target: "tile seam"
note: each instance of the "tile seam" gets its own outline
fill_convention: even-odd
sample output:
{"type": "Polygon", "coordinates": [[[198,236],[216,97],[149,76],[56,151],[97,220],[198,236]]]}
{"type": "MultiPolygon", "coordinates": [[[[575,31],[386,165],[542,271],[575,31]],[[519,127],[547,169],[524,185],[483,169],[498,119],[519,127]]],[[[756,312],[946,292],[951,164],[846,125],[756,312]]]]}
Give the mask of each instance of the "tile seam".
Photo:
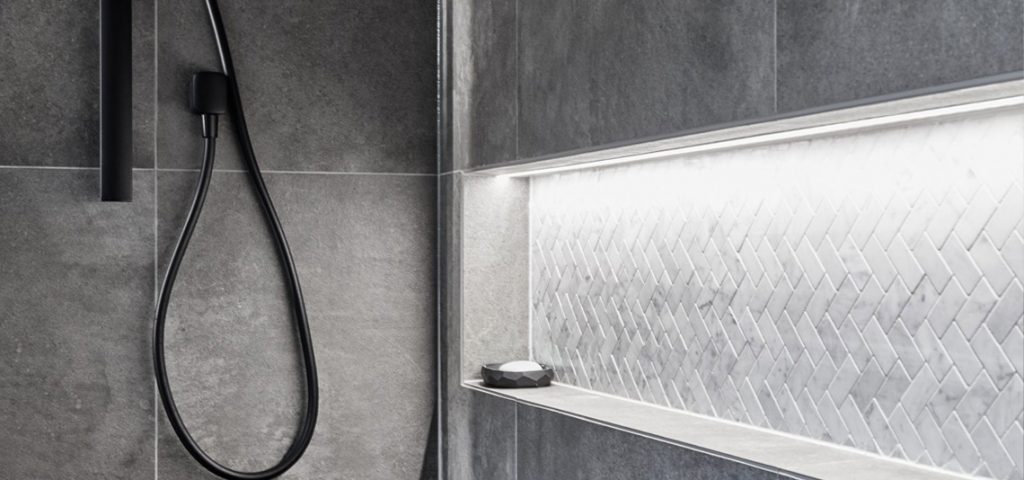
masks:
{"type": "MultiPolygon", "coordinates": [[[[153,153],[153,216],[153,302],[154,314],[159,298],[159,177],[159,165],[158,161],[159,151],[158,145],[159,133],[159,0],[153,0],[154,17],[153,22],[153,55],[154,59],[153,72],[153,101],[154,105],[152,149],[153,153]]],[[[159,419],[160,411],[157,385],[155,375],[152,379],[153,409],[153,480],[159,480],[159,419]]]]}
{"type": "MultiPolygon", "coordinates": [[[[306,175],[337,176],[387,176],[410,177],[438,177],[439,175],[435,173],[416,173],[394,172],[342,172],[320,171],[298,171],[276,170],[269,170],[261,169],[261,174],[270,175],[306,175]]],[[[191,172],[198,173],[200,169],[184,168],[159,168],[158,171],[163,172],[191,172]]],[[[214,173],[247,173],[247,170],[241,169],[214,169],[214,173]]]]}

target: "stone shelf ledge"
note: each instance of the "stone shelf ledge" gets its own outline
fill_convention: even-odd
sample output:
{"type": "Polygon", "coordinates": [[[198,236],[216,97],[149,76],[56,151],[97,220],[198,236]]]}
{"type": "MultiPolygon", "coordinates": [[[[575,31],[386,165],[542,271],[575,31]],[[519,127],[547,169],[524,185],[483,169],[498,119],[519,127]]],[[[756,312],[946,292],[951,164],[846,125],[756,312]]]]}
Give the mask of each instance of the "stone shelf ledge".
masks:
{"type": "Polygon", "coordinates": [[[526,405],[554,411],[605,426],[644,436],[775,472],[784,477],[800,479],[844,480],[961,480],[973,478],[822,442],[612,396],[554,382],[551,387],[530,389],[497,389],[484,386],[480,380],[468,380],[462,384],[466,388],[507,399],[526,405]]]}

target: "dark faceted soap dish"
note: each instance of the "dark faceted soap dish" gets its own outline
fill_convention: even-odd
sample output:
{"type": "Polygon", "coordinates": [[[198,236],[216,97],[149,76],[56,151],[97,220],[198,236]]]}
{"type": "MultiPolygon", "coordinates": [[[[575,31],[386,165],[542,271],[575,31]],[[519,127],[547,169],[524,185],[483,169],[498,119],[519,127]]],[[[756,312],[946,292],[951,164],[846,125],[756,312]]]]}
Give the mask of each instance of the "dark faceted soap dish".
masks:
{"type": "Polygon", "coordinates": [[[517,370],[504,370],[500,368],[509,364],[495,363],[483,365],[481,369],[481,374],[485,385],[490,387],[503,388],[528,388],[549,386],[554,376],[554,371],[550,366],[539,364],[541,368],[536,370],[517,371],[517,370]]]}

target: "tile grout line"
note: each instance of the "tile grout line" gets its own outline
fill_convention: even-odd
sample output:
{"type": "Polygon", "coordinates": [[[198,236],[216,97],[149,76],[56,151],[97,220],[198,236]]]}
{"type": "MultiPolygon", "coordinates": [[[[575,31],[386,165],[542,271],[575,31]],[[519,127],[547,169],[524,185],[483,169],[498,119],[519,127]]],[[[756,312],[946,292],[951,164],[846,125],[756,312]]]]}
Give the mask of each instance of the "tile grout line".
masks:
{"type": "Polygon", "coordinates": [[[527,194],[527,262],[527,303],[528,307],[527,318],[527,343],[528,359],[535,362],[533,337],[534,325],[534,310],[533,306],[534,278],[533,274],[534,262],[532,243],[534,231],[534,217],[531,206],[533,197],[532,193],[534,180],[534,177],[529,177],[526,182],[527,194]]]}
{"type": "MultiPolygon", "coordinates": [[[[153,176],[154,180],[153,203],[153,274],[154,296],[153,313],[155,321],[156,310],[159,299],[159,170],[158,158],[159,154],[158,144],[159,134],[159,0],[153,0],[154,17],[153,22],[153,54],[154,60],[153,77],[153,101],[154,105],[153,122],[153,176]]],[[[154,371],[152,381],[153,403],[153,480],[159,480],[159,394],[154,371]]],[[[150,348],[157,348],[153,344],[150,348]]]]}
{"type": "MultiPolygon", "coordinates": [[[[262,174],[283,175],[313,175],[336,176],[388,176],[411,177],[437,177],[442,175],[431,173],[381,172],[307,171],[265,170],[261,170],[262,174]]],[[[0,165],[0,170],[43,170],[66,171],[99,171],[100,167],[66,166],[15,165],[0,165]]],[[[181,168],[133,168],[132,171],[181,172],[199,172],[199,169],[181,168]]],[[[246,173],[246,170],[238,169],[214,169],[214,173],[246,173]]]]}
{"type": "MultiPolygon", "coordinates": [[[[21,169],[48,170],[75,170],[98,171],[99,167],[64,166],[48,166],[26,165],[0,165],[0,169],[6,169],[10,170],[21,169]]],[[[138,170],[152,170],[148,168],[133,168],[133,171],[138,170]]]]}
{"type": "MultiPolygon", "coordinates": [[[[435,246],[434,259],[435,303],[434,307],[435,325],[434,333],[435,337],[434,352],[435,356],[434,375],[435,384],[434,399],[435,403],[434,412],[436,430],[434,434],[436,445],[435,460],[437,464],[435,473],[437,480],[443,479],[444,475],[443,394],[442,376],[443,371],[442,332],[441,297],[442,293],[441,258],[442,239],[441,224],[441,212],[442,178],[438,175],[434,182],[435,188],[435,229],[434,236],[435,246]]],[[[442,158],[445,147],[443,118],[445,98],[443,88],[445,69],[444,45],[446,40],[445,31],[445,0],[437,0],[436,5],[436,47],[437,55],[435,59],[436,70],[435,81],[435,138],[437,143],[435,150],[435,172],[442,171],[442,158]]]]}
{"type": "MultiPolygon", "coordinates": [[[[284,175],[313,175],[336,176],[388,176],[411,177],[437,177],[438,175],[434,173],[416,173],[394,172],[345,172],[341,171],[337,172],[327,171],[298,171],[270,170],[260,169],[261,174],[284,175]]],[[[160,168],[159,171],[164,172],[181,172],[198,173],[200,169],[182,168],[160,168]]],[[[214,169],[214,173],[247,173],[247,170],[241,169],[214,169]]]]}
{"type": "Polygon", "coordinates": [[[779,0],[774,0],[773,3],[773,83],[773,109],[774,113],[778,113],[779,109],[778,108],[778,58],[778,16],[779,0]]]}
{"type": "Polygon", "coordinates": [[[515,80],[514,111],[515,116],[514,121],[515,125],[514,152],[514,158],[519,160],[520,140],[520,82],[519,59],[519,42],[520,30],[519,26],[520,4],[519,0],[515,0],[514,20],[514,68],[515,80]]]}
{"type": "Polygon", "coordinates": [[[519,473],[518,465],[519,461],[518,436],[518,419],[519,403],[514,401],[513,403],[514,409],[514,425],[513,423],[514,441],[513,472],[515,480],[518,480],[518,471],[519,473]]]}

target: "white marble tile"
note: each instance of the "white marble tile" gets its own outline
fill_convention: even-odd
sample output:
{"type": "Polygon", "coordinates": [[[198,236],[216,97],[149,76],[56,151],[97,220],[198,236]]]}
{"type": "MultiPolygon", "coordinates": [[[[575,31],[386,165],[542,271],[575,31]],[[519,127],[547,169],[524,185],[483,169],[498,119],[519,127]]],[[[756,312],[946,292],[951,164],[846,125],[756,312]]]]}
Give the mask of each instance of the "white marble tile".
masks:
{"type": "Polygon", "coordinates": [[[1021,319],[1024,318],[1024,290],[1018,280],[1014,280],[1003,293],[997,304],[993,308],[985,322],[987,326],[997,340],[1001,340],[1007,336],[1012,328],[1021,325],[1021,319]]]}
{"type": "Polygon", "coordinates": [[[874,278],[880,283],[883,288],[887,289],[892,282],[897,276],[897,270],[888,254],[882,245],[875,238],[870,238],[860,250],[863,257],[869,265],[874,278]]]}
{"type": "Polygon", "coordinates": [[[997,206],[996,202],[988,192],[983,190],[978,192],[972,199],[969,195],[964,195],[965,198],[970,198],[967,207],[956,226],[955,230],[958,237],[965,246],[971,248],[982,232],[985,225],[994,212],[997,206]]]}
{"type": "Polygon", "coordinates": [[[1024,241],[1021,237],[1024,172],[1017,168],[1024,151],[1019,112],[909,126],[852,135],[531,179],[533,352],[537,359],[557,365],[562,381],[621,396],[783,430],[955,470],[978,473],[1007,471],[1005,458],[979,456],[978,442],[1007,442],[1005,433],[1019,427],[1024,406],[1013,407],[999,391],[1018,387],[1024,357],[1024,288],[1024,241]]]}
{"type": "Polygon", "coordinates": [[[1018,230],[1013,232],[1003,245],[1001,251],[1008,267],[1013,271],[1015,276],[1019,279],[1024,278],[1024,239],[1021,238],[1020,226],[1018,226],[1018,230]]]}
{"type": "Polygon", "coordinates": [[[944,332],[948,327],[956,318],[967,299],[967,294],[965,293],[956,279],[952,279],[941,292],[938,299],[926,316],[926,320],[930,326],[935,331],[944,332]]]}
{"type": "Polygon", "coordinates": [[[1013,364],[1015,370],[1019,373],[1024,372],[1024,333],[1022,333],[1022,325],[1018,325],[1018,327],[1011,330],[1003,341],[1002,346],[1007,357],[1013,364]]]}
{"type": "Polygon", "coordinates": [[[896,364],[891,370],[887,372],[883,383],[874,396],[876,404],[880,407],[883,417],[890,415],[894,408],[897,406],[910,385],[911,378],[901,364],[896,364]]]}
{"type": "Polygon", "coordinates": [[[898,319],[900,314],[905,306],[911,299],[909,291],[901,279],[897,278],[890,286],[885,293],[874,314],[884,329],[888,329],[898,319]]]}
{"type": "Polygon", "coordinates": [[[991,421],[991,425],[1003,425],[1007,426],[1012,425],[1015,419],[1021,415],[1021,402],[1024,401],[1024,381],[1020,375],[1016,375],[1002,387],[997,398],[989,405],[985,416],[991,421]]]}
{"type": "Polygon", "coordinates": [[[942,434],[946,441],[949,445],[956,460],[962,465],[977,465],[980,460],[980,456],[975,445],[971,439],[970,435],[956,415],[950,415],[942,426],[942,434]]]}
{"type": "Polygon", "coordinates": [[[987,234],[983,232],[974,244],[969,251],[981,271],[985,272],[985,277],[993,289],[997,293],[1001,293],[1014,278],[1013,272],[1006,263],[1001,254],[987,234]]]}
{"type": "Polygon", "coordinates": [[[928,319],[928,315],[939,300],[939,292],[932,284],[930,279],[926,278],[919,283],[917,289],[916,287],[900,313],[900,317],[908,330],[912,333],[917,332],[921,325],[928,319]]]}
{"type": "Polygon", "coordinates": [[[973,381],[977,374],[983,370],[982,365],[976,354],[957,325],[953,325],[947,330],[942,338],[942,342],[945,349],[960,375],[969,383],[973,381]]]}
{"type": "Polygon", "coordinates": [[[947,241],[941,248],[940,251],[947,265],[949,266],[954,278],[958,281],[965,291],[969,292],[974,290],[976,285],[984,276],[960,240],[954,236],[947,241]]]}
{"type": "Polygon", "coordinates": [[[1022,428],[1020,423],[1015,423],[1008,428],[1001,438],[1003,444],[1006,450],[1012,456],[1015,466],[1015,471],[1007,478],[1020,478],[1024,472],[1024,442],[1024,428],[1022,428]]]}
{"type": "Polygon", "coordinates": [[[1004,197],[1000,200],[994,213],[985,226],[985,230],[996,246],[1000,248],[1005,248],[1005,243],[1018,229],[1021,219],[1024,215],[1024,193],[1019,185],[1014,185],[1009,188],[1004,197]]]}
{"type": "Polygon", "coordinates": [[[971,345],[978,354],[979,359],[994,384],[1001,389],[1013,378],[1020,374],[1015,368],[999,344],[992,335],[987,327],[983,325],[975,334],[971,341],[971,345]]]}
{"type": "Polygon", "coordinates": [[[968,388],[958,371],[951,371],[943,380],[930,402],[930,410],[933,415],[940,420],[945,419],[954,411],[962,400],[968,389],[968,388]]]}
{"type": "Polygon", "coordinates": [[[965,428],[972,429],[986,416],[989,406],[994,402],[998,395],[998,391],[986,372],[982,372],[964,395],[960,402],[956,407],[956,411],[965,428]]]}
{"type": "Polygon", "coordinates": [[[915,345],[923,355],[925,361],[933,373],[942,379],[953,366],[952,361],[941,341],[932,328],[926,325],[918,330],[914,340],[915,345]]]}

